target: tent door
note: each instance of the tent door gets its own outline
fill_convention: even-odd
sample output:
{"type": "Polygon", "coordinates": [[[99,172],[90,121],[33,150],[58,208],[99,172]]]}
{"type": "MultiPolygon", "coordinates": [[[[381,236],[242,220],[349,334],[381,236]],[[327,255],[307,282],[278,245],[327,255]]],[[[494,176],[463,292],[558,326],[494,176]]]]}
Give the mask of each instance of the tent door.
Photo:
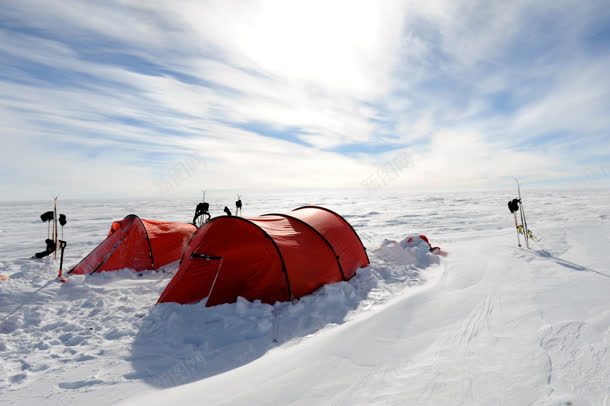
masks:
{"type": "Polygon", "coordinates": [[[207,295],[207,302],[209,302],[219,275],[222,268],[223,258],[224,257],[202,254],[193,252],[191,255],[192,258],[203,261],[218,261],[218,265],[216,273],[213,281],[210,287],[210,289],[207,295]]]}

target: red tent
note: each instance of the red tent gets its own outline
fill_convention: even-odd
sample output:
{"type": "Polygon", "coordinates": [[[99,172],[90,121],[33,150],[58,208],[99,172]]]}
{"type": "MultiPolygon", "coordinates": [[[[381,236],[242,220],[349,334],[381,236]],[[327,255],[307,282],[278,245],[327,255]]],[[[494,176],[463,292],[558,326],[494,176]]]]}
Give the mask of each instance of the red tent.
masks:
{"type": "Polygon", "coordinates": [[[355,231],[346,220],[336,213],[321,207],[308,206],[294,210],[291,215],[271,214],[246,219],[241,217],[229,216],[216,217],[201,227],[195,234],[183,254],[179,269],[160,297],[158,302],[195,303],[207,297],[207,306],[234,302],[240,296],[252,301],[258,299],[266,303],[285,301],[311,293],[326,284],[351,279],[355,274],[357,269],[368,265],[369,261],[364,247],[355,231]]]}
{"type": "Polygon", "coordinates": [[[68,272],[72,274],[90,274],[96,272],[112,271],[127,268],[139,271],[157,269],[167,264],[178,260],[189,240],[196,230],[195,225],[176,222],[165,222],[141,219],[135,215],[128,215],[122,220],[113,222],[107,238],[73,268],[68,272]]]}

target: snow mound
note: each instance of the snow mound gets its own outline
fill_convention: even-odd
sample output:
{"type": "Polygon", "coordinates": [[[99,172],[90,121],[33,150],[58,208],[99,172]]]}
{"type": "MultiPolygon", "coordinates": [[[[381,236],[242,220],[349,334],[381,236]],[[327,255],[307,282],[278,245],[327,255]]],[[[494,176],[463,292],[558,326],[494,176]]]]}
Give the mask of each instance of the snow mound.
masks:
{"type": "MultiPolygon", "coordinates": [[[[277,303],[272,306],[259,301],[249,302],[241,298],[235,303],[206,308],[203,304],[181,305],[170,303],[154,305],[178,264],[173,264],[158,272],[136,272],[127,269],[84,276],[70,275],[68,284],[55,283],[56,264],[49,259],[39,261],[17,260],[4,263],[3,269],[12,271],[10,280],[3,282],[5,287],[0,303],[7,311],[0,321],[0,353],[4,361],[0,371],[0,389],[18,393],[32,386],[42,393],[65,392],[89,392],[118,385],[145,384],[160,388],[175,386],[217,375],[249,363],[282,345],[292,346],[379,308],[404,289],[425,283],[426,277],[422,270],[434,262],[425,255],[414,256],[399,263],[388,263],[372,252],[370,266],[359,270],[353,280],[327,285],[294,303],[277,303]]],[[[117,399],[123,396],[117,391],[117,399]]]]}
{"type": "Polygon", "coordinates": [[[429,266],[440,262],[438,256],[431,254],[428,242],[416,234],[411,235],[407,235],[403,240],[399,242],[392,240],[385,239],[380,246],[374,253],[382,260],[398,264],[406,265],[415,264],[421,267],[429,266]]]}
{"type": "Polygon", "coordinates": [[[426,278],[420,271],[435,262],[427,255],[413,256],[412,261],[405,260],[400,264],[388,264],[374,256],[372,265],[358,271],[357,275],[349,281],[325,285],[312,294],[304,297],[293,303],[283,302],[271,305],[239,298],[236,303],[225,304],[207,308],[200,303],[191,305],[164,303],[156,305],[144,319],[133,344],[130,360],[135,371],[126,378],[143,380],[152,386],[164,388],[180,385],[223,373],[251,362],[278,346],[285,344],[291,346],[317,335],[324,330],[341,325],[383,304],[399,291],[411,286],[424,284],[426,278]]]}

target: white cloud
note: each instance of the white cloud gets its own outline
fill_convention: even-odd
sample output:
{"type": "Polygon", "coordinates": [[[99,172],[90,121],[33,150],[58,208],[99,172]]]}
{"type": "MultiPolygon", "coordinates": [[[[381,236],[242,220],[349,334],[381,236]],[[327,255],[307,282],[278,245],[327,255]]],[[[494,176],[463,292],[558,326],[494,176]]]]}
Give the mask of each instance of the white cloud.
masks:
{"type": "MultiPolygon", "coordinates": [[[[509,175],[527,175],[533,180],[554,179],[581,169],[588,157],[607,159],[609,119],[608,61],[580,49],[591,26],[602,21],[599,5],[568,2],[550,6],[521,1],[508,3],[433,1],[427,3],[402,1],[358,2],[213,1],[151,2],[124,1],[108,5],[70,0],[56,3],[10,2],[0,16],[29,30],[0,30],[0,52],[9,57],[0,62],[0,131],[7,142],[0,169],[14,173],[13,197],[29,194],[18,185],[53,183],[54,171],[37,176],[49,166],[62,173],[63,186],[75,195],[102,188],[125,194],[141,194],[151,190],[155,177],[189,151],[196,151],[206,158],[205,181],[212,187],[254,187],[271,183],[277,187],[354,187],[396,152],[373,155],[364,152],[347,156],[327,151],[351,144],[404,144],[418,164],[395,184],[401,186],[447,188],[495,185],[509,175]],[[154,73],[134,62],[100,62],[94,58],[98,52],[102,55],[118,52],[139,58],[162,68],[154,73]],[[569,132],[585,140],[580,143],[557,141],[554,146],[535,147],[538,137],[555,132],[569,132]],[[305,146],[246,130],[253,122],[311,146],[305,146]],[[54,84],[39,64],[64,77],[65,85],[54,84]],[[534,23],[548,15],[554,19],[548,33],[534,23]],[[104,183],[104,167],[114,180],[112,186],[91,187],[104,183]],[[566,168],[566,156],[580,156],[566,168]],[[526,65],[521,58],[535,55],[526,65]],[[58,146],[70,149],[58,155],[58,146]],[[82,78],[71,83],[71,75],[82,78]]],[[[178,194],[202,185],[200,179],[190,178],[173,191],[178,194]]]]}
{"type": "Polygon", "coordinates": [[[212,2],[209,7],[201,7],[201,3],[196,1],[184,2],[178,9],[166,2],[156,6],[165,6],[198,35],[204,44],[209,44],[212,50],[219,50],[230,63],[257,71],[274,79],[297,81],[332,92],[351,95],[357,98],[369,98],[382,95],[388,90],[387,73],[392,69],[397,56],[393,51],[399,47],[401,40],[404,8],[397,2],[381,2],[377,3],[344,1],[328,2],[318,0],[309,2],[286,1],[230,2],[212,2]]]}
{"type": "Polygon", "coordinates": [[[610,87],[607,82],[610,69],[610,59],[606,58],[601,60],[591,61],[585,65],[568,61],[549,79],[555,81],[555,86],[539,99],[524,105],[514,121],[515,130],[519,132],[528,131],[530,136],[543,135],[550,132],[557,131],[571,132],[575,134],[584,133],[589,134],[599,131],[608,130],[610,126],[610,117],[607,113],[610,102],[610,87]]]}

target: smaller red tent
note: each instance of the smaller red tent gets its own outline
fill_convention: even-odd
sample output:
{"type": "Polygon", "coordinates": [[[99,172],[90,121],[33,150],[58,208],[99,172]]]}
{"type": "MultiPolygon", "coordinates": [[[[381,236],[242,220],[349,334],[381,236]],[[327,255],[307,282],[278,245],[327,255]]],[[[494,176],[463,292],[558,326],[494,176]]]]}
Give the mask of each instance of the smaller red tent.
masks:
{"type": "Polygon", "coordinates": [[[72,274],[88,274],[99,272],[112,271],[127,268],[138,271],[153,270],[180,259],[183,250],[191,237],[197,229],[193,224],[174,222],[166,222],[142,219],[135,215],[128,215],[122,220],[113,222],[107,238],[73,268],[68,272],[72,274]]]}

